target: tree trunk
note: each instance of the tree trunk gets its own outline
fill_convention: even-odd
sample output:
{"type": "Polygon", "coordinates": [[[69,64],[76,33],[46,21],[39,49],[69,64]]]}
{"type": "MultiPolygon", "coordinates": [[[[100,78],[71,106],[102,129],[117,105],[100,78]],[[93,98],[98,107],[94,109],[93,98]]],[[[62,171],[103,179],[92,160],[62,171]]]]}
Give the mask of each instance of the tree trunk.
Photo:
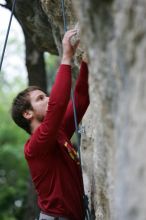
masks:
{"type": "Polygon", "coordinates": [[[31,38],[26,34],[24,35],[25,37],[26,55],[26,65],[28,73],[28,82],[30,86],[33,85],[41,87],[46,93],[47,91],[47,79],[45,67],[44,57],[44,53],[36,48],[31,40],[31,38]]]}
{"type": "MultiPolygon", "coordinates": [[[[82,138],[82,151],[85,187],[90,199],[90,204],[97,220],[145,220],[146,201],[146,192],[145,188],[146,182],[146,162],[145,158],[146,150],[145,146],[146,140],[145,129],[146,131],[146,103],[145,99],[146,91],[146,64],[145,60],[146,48],[146,30],[145,26],[146,12],[146,4],[145,0],[138,0],[133,2],[132,0],[105,0],[101,1],[89,0],[75,0],[71,2],[70,0],[65,0],[65,11],[68,23],[68,28],[76,24],[77,19],[79,21],[81,42],[86,49],[89,60],[89,67],[90,75],[89,79],[90,101],[90,106],[84,120],[86,127],[86,132],[82,138]]],[[[33,42],[37,49],[50,51],[61,54],[61,39],[63,35],[63,21],[60,1],[55,1],[43,0],[25,1],[25,6],[29,5],[30,9],[23,7],[19,8],[24,1],[18,0],[15,15],[23,12],[25,20],[21,19],[21,25],[26,25],[25,27],[30,36],[32,36],[33,42]],[[50,32],[52,37],[47,38],[50,32]],[[39,38],[39,43],[35,40],[39,38]]]]}

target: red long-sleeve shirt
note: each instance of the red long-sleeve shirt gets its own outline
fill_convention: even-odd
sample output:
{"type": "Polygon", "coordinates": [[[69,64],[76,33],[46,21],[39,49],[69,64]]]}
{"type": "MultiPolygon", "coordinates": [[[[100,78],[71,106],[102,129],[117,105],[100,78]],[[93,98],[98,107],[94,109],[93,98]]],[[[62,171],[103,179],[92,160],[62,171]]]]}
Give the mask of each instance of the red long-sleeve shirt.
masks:
{"type": "MultiPolygon", "coordinates": [[[[72,152],[69,154],[70,149],[73,149],[70,139],[75,130],[72,102],[70,99],[71,83],[71,66],[62,64],[58,71],[55,82],[50,95],[47,112],[44,120],[34,133],[31,136],[25,145],[24,151],[26,159],[28,163],[33,182],[35,186],[38,196],[38,205],[43,212],[54,216],[61,216],[69,218],[71,220],[84,220],[83,197],[83,187],[80,166],[75,158],[73,158],[72,152]]],[[[80,122],[89,104],[88,85],[88,69],[86,63],[82,62],[79,75],[76,83],[74,95],[77,114],[78,122],[80,122]]]]}

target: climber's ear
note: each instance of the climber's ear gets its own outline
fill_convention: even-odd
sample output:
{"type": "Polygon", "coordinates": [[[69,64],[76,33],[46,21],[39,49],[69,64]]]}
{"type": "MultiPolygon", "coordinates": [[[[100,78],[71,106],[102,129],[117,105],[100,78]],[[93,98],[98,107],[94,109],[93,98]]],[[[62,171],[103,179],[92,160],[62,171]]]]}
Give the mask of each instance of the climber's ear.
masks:
{"type": "Polygon", "coordinates": [[[27,119],[28,120],[32,120],[33,116],[33,111],[31,110],[27,110],[23,113],[23,117],[27,119]]]}

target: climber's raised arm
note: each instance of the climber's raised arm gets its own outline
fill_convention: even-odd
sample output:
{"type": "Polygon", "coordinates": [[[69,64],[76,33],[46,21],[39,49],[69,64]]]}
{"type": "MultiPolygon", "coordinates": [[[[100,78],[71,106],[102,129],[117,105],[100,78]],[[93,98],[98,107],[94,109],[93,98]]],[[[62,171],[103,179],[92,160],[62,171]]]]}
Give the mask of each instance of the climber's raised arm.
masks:
{"type": "MultiPolygon", "coordinates": [[[[81,63],[80,70],[76,83],[75,87],[74,96],[75,105],[77,116],[77,123],[79,124],[81,121],[86,111],[89,104],[89,100],[88,85],[88,71],[87,60],[88,59],[84,58],[81,63]]],[[[64,117],[62,125],[63,129],[64,129],[68,136],[68,138],[71,138],[75,130],[75,123],[74,119],[73,104],[71,99],[68,105],[67,110],[64,117]]]]}

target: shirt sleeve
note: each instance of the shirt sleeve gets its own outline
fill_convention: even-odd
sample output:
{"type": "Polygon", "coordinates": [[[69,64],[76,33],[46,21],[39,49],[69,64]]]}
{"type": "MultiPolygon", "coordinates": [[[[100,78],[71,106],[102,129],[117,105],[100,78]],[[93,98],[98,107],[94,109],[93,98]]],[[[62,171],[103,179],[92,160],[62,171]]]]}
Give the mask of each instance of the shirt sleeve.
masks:
{"type": "Polygon", "coordinates": [[[44,120],[34,133],[32,135],[29,141],[29,143],[27,143],[27,152],[34,155],[42,153],[46,153],[46,151],[53,151],[54,149],[55,143],[59,128],[65,113],[70,98],[71,84],[71,66],[69,65],[61,64],[56,77],[56,78],[55,82],[50,94],[48,106],[48,109],[44,120]]]}
{"type": "MultiPolygon", "coordinates": [[[[74,98],[76,110],[77,116],[77,123],[79,124],[83,117],[86,111],[89,104],[89,100],[88,85],[88,67],[86,63],[84,62],[81,63],[80,71],[76,84],[74,94],[74,98]]],[[[75,126],[74,117],[72,100],[70,100],[63,120],[62,127],[66,134],[69,139],[71,138],[75,130],[75,126]]]]}

